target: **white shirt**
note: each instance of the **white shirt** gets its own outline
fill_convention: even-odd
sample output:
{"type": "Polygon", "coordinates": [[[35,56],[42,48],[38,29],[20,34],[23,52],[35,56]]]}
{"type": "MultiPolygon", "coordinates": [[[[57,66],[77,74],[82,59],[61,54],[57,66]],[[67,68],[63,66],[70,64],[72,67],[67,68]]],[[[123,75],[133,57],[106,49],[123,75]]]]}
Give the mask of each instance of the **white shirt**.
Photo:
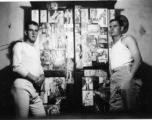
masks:
{"type": "Polygon", "coordinates": [[[33,46],[32,46],[27,43],[23,42],[19,42],[14,46],[13,51],[14,55],[13,56],[13,71],[18,73],[19,74],[23,77],[26,77],[28,73],[30,73],[35,76],[37,77],[41,74],[44,74],[43,69],[41,65],[41,63],[39,53],[37,49],[33,46]]]}
{"type": "Polygon", "coordinates": [[[130,51],[127,47],[122,44],[122,38],[118,41],[117,42],[115,45],[114,44],[111,50],[110,58],[111,64],[111,68],[113,69],[124,66],[131,63],[133,60],[133,58],[130,51]]]}

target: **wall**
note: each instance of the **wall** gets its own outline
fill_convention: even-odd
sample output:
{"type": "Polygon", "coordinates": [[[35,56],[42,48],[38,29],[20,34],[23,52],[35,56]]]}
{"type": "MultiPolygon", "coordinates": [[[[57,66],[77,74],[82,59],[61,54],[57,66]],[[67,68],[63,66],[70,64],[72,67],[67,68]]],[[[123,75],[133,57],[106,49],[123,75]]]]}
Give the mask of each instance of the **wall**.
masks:
{"type": "Polygon", "coordinates": [[[10,45],[12,45],[12,41],[16,41],[23,37],[24,21],[30,18],[28,17],[25,18],[25,14],[27,14],[25,11],[26,8],[26,11],[30,9],[31,5],[29,2],[0,2],[0,86],[1,84],[0,91],[0,118],[14,118],[15,113],[14,112],[14,105],[12,97],[10,92],[12,84],[14,80],[14,76],[11,74],[12,72],[11,66],[9,66],[11,62],[9,58],[10,56],[8,46],[10,49],[10,45]]]}
{"type": "MultiPolygon", "coordinates": [[[[152,102],[151,104],[152,98],[149,96],[152,96],[152,92],[151,85],[152,87],[152,82],[150,82],[152,77],[152,67],[151,69],[152,63],[152,39],[151,41],[152,35],[152,26],[151,22],[152,16],[152,1],[150,0],[117,0],[117,2],[115,5],[115,9],[119,11],[119,10],[123,10],[120,14],[127,16],[130,24],[128,33],[127,34],[133,35],[136,39],[138,43],[144,63],[144,67],[143,71],[142,76],[144,83],[144,88],[142,93],[143,111],[152,111],[152,102]]],[[[0,2],[0,17],[1,15],[0,24],[0,70],[2,70],[6,68],[6,67],[10,65],[10,61],[7,56],[8,52],[7,45],[13,42],[18,40],[23,37],[23,35],[24,23],[28,20],[26,19],[30,19],[30,13],[29,15],[31,4],[28,2],[0,2]]],[[[4,103],[0,108],[0,116],[5,115],[9,116],[10,114],[3,112],[10,110],[10,107],[6,108],[6,104],[8,105],[11,103],[6,101],[10,98],[6,97],[3,96],[5,92],[5,96],[9,95],[10,93],[10,87],[8,90],[6,86],[5,87],[1,87],[0,92],[0,103],[2,102],[1,101],[5,101],[5,105],[4,103]],[[7,95],[6,93],[6,89],[9,91],[7,95]]],[[[9,81],[5,82],[10,77],[6,78],[0,76],[0,84],[2,85],[7,85],[9,81]]]]}
{"type": "MultiPolygon", "coordinates": [[[[127,34],[129,34],[133,35],[136,39],[138,43],[141,54],[144,62],[148,64],[148,65],[152,65],[152,49],[151,44],[152,46],[152,39],[151,41],[152,35],[152,26],[151,22],[152,16],[151,11],[152,13],[152,1],[150,0],[117,0],[117,2],[115,5],[116,10],[120,10],[123,9],[123,11],[119,14],[122,14],[128,17],[130,24],[129,29],[127,34]]],[[[0,47],[1,45],[0,49],[0,70],[4,68],[6,66],[10,64],[10,62],[7,56],[8,51],[4,48],[8,47],[3,45],[9,44],[13,41],[15,41],[23,37],[23,33],[24,25],[23,27],[25,13],[24,15],[25,9],[21,6],[27,7],[31,7],[31,4],[28,2],[1,2],[0,5],[0,17],[1,15],[0,24],[0,34],[0,47]]]]}
{"type": "Polygon", "coordinates": [[[143,85],[141,89],[141,108],[143,113],[147,113],[145,115],[152,112],[152,102],[151,104],[152,98],[152,79],[151,81],[152,75],[152,34],[152,21],[151,23],[152,17],[152,1],[150,0],[118,0],[115,6],[116,11],[120,11],[118,13],[120,12],[120,14],[125,15],[129,20],[129,29],[127,33],[129,36],[129,34],[134,36],[137,41],[142,57],[143,61],[143,63],[140,69],[138,76],[142,79],[143,85]]]}
{"type": "Polygon", "coordinates": [[[133,35],[136,39],[138,43],[140,51],[144,62],[148,64],[148,65],[152,65],[152,31],[152,25],[151,21],[152,17],[152,1],[150,0],[118,0],[116,4],[115,3],[115,8],[118,9],[125,9],[120,13],[125,16],[128,17],[130,25],[129,24],[129,29],[127,34],[133,35]]]}
{"type": "Polygon", "coordinates": [[[0,47],[0,70],[4,68],[9,65],[10,65],[10,61],[7,57],[8,51],[8,49],[4,49],[8,47],[8,43],[9,44],[13,41],[15,41],[23,37],[23,33],[24,25],[23,27],[24,19],[24,11],[25,13],[24,7],[29,7],[32,5],[28,2],[1,2],[0,5],[0,17],[1,15],[0,24],[0,47]],[[22,7],[23,5],[23,9],[22,7]]]}

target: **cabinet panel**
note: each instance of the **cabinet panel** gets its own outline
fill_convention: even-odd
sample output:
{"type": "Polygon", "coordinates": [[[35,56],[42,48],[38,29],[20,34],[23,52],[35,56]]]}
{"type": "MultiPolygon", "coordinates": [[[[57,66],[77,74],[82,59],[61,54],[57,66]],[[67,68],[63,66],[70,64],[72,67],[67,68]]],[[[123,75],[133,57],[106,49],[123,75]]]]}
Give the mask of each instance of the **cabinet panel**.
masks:
{"type": "MultiPolygon", "coordinates": [[[[104,100],[100,97],[94,97],[95,91],[103,92],[100,87],[101,86],[105,88],[108,92],[106,94],[109,92],[108,84],[109,76],[109,55],[111,43],[110,38],[108,32],[108,24],[110,19],[114,18],[115,14],[114,7],[115,1],[75,1],[71,2],[67,1],[57,1],[57,9],[52,9],[50,5],[54,2],[37,2],[31,2],[33,6],[32,13],[32,20],[38,22],[40,26],[39,29],[39,36],[36,44],[38,49],[40,52],[40,57],[45,74],[46,79],[64,78],[66,86],[64,100],[60,95],[56,100],[60,99],[67,102],[63,105],[65,109],[69,110],[74,109],[80,111],[80,108],[91,107],[94,109],[97,105],[95,101],[101,99],[105,102],[108,98],[104,100]],[[89,91],[91,102],[84,104],[84,101],[89,91]],[[87,78],[91,79],[92,87],[91,89],[87,89],[88,84],[87,78]]],[[[63,86],[60,84],[61,88],[63,86]]]]}

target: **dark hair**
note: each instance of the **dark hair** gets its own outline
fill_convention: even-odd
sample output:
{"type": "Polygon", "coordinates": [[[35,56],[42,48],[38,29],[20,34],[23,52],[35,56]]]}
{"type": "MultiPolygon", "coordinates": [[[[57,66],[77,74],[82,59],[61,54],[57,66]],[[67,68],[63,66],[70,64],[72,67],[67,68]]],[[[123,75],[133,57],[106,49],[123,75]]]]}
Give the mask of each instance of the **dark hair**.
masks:
{"type": "Polygon", "coordinates": [[[123,21],[122,21],[118,19],[111,19],[109,23],[114,22],[112,21],[117,21],[118,22],[120,26],[124,26],[123,21]]]}
{"type": "Polygon", "coordinates": [[[29,29],[29,25],[32,25],[39,26],[38,23],[37,23],[34,21],[31,21],[27,22],[25,26],[25,30],[28,30],[29,29]]]}

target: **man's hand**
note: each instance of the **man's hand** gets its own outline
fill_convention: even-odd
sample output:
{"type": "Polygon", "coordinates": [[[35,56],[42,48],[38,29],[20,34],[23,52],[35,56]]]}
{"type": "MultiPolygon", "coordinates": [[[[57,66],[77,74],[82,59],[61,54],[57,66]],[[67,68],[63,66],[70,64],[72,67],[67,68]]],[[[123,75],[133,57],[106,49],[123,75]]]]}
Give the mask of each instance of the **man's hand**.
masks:
{"type": "Polygon", "coordinates": [[[99,92],[100,91],[94,91],[94,93],[98,95],[102,98],[105,98],[105,95],[104,94],[99,92]]]}
{"type": "Polygon", "coordinates": [[[41,90],[41,85],[43,84],[45,79],[44,75],[40,75],[37,79],[37,81],[36,79],[33,85],[35,89],[36,89],[39,94],[41,90]]]}
{"type": "Polygon", "coordinates": [[[39,76],[37,81],[35,81],[35,83],[39,88],[44,82],[45,78],[43,74],[39,76]]]}

